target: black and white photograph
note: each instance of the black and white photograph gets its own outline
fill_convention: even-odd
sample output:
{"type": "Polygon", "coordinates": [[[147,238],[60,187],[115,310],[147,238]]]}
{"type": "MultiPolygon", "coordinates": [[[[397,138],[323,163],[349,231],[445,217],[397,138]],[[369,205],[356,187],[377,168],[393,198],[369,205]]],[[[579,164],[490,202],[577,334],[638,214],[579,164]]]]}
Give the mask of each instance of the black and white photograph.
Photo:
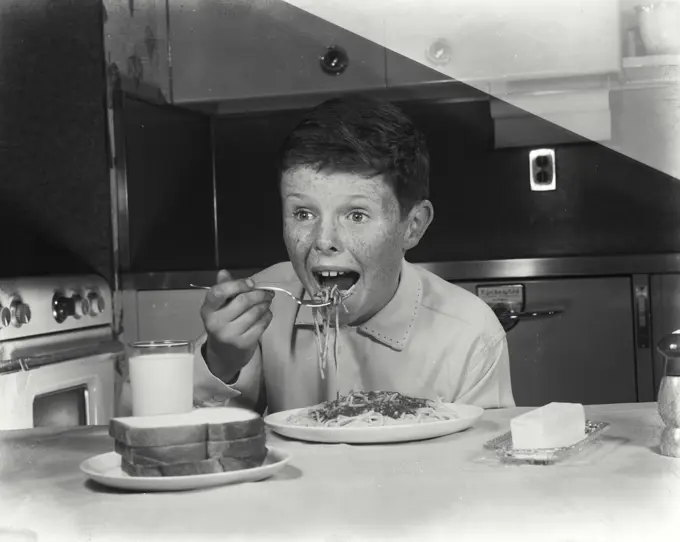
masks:
{"type": "Polygon", "coordinates": [[[0,0],[0,542],[315,541],[627,542],[680,540],[680,0],[0,0]]]}

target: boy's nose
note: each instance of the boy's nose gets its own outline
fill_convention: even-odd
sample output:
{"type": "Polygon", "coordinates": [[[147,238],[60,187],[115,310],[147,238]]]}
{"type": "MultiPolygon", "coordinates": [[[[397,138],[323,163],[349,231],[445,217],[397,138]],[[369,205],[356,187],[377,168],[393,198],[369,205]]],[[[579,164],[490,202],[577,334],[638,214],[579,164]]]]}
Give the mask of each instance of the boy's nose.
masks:
{"type": "Polygon", "coordinates": [[[335,253],[339,251],[338,247],[334,244],[326,240],[319,240],[316,244],[317,251],[323,254],[328,254],[335,253]]]}
{"type": "Polygon", "coordinates": [[[334,224],[321,224],[317,231],[317,234],[315,240],[315,248],[322,253],[334,253],[340,251],[340,242],[338,237],[336,228],[334,224]]]}

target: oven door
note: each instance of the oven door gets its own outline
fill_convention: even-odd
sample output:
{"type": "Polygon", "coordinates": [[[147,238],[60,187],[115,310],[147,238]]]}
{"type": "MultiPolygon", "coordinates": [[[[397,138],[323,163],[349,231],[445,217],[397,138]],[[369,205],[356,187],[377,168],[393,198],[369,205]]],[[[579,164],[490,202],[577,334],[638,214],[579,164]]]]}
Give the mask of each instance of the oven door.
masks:
{"type": "Polygon", "coordinates": [[[597,277],[599,278],[542,279],[502,283],[490,282],[456,283],[460,286],[477,295],[493,308],[506,329],[513,391],[517,406],[541,406],[553,401],[573,402],[591,404],[636,402],[638,398],[636,380],[636,348],[633,333],[634,325],[633,288],[630,277],[597,277]]]}
{"type": "Polygon", "coordinates": [[[114,394],[116,382],[115,367],[125,355],[124,346],[114,340],[107,344],[76,353],[72,352],[67,359],[62,356],[42,356],[38,358],[24,358],[5,364],[0,375],[0,430],[23,429],[38,427],[67,427],[87,425],[106,425],[115,413],[114,394]]]}

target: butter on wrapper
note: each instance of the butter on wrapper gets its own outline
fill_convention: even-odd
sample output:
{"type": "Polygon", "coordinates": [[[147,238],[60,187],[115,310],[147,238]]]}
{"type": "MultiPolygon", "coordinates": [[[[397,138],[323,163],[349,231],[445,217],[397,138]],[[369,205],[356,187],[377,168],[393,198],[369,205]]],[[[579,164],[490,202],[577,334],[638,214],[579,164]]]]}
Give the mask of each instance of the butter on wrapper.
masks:
{"type": "Polygon", "coordinates": [[[521,415],[511,420],[511,432],[514,449],[538,449],[568,447],[585,438],[585,413],[582,405],[575,403],[562,403],[554,402],[521,415]]]}

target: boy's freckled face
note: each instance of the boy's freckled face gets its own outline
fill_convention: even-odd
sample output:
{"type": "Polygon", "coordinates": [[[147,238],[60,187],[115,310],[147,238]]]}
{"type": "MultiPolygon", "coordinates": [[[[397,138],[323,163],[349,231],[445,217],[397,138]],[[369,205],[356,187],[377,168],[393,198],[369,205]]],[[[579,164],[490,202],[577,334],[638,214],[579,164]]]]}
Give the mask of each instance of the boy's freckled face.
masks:
{"type": "Polygon", "coordinates": [[[359,277],[345,303],[348,313],[339,312],[343,323],[359,324],[369,319],[387,304],[396,290],[404,254],[407,220],[401,220],[398,201],[391,187],[386,184],[381,177],[367,178],[357,174],[318,172],[310,168],[295,168],[284,173],[281,182],[284,238],[291,261],[298,276],[307,290],[317,292],[319,288],[318,277],[315,273],[324,268],[356,272],[359,277]]]}

